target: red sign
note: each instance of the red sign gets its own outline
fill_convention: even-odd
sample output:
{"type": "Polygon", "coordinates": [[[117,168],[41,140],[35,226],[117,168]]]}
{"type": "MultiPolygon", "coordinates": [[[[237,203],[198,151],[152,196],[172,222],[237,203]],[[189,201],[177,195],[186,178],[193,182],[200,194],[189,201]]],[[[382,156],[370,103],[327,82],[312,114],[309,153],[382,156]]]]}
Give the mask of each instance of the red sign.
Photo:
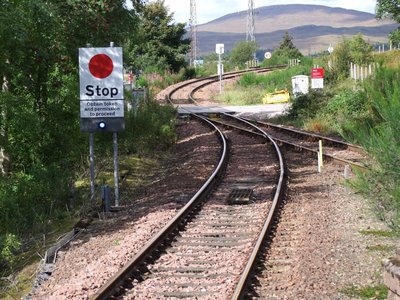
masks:
{"type": "Polygon", "coordinates": [[[107,78],[112,72],[114,67],[112,59],[107,55],[105,54],[97,54],[90,59],[89,64],[89,69],[91,74],[95,77],[100,79],[107,78]]]}
{"type": "Polygon", "coordinates": [[[324,69],[322,68],[312,68],[311,74],[311,78],[313,79],[317,79],[324,78],[324,69]]]}

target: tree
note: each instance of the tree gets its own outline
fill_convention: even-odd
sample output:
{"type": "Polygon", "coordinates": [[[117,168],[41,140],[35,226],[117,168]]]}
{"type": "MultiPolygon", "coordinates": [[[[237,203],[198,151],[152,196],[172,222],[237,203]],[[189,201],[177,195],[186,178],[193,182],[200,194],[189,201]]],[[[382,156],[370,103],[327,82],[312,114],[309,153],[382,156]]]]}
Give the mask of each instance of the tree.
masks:
{"type": "Polygon", "coordinates": [[[334,79],[342,80],[343,79],[347,78],[349,75],[350,63],[352,59],[351,60],[350,49],[350,41],[343,38],[343,41],[336,46],[332,54],[332,67],[330,70],[334,79]]]}
{"type": "Polygon", "coordinates": [[[137,14],[141,7],[142,0],[134,0],[134,10],[127,10],[124,0],[1,0],[0,5],[0,83],[4,86],[0,93],[0,146],[10,157],[9,173],[0,177],[0,237],[6,233],[19,234],[32,231],[35,223],[38,227],[57,210],[63,210],[68,202],[68,185],[85,164],[86,136],[81,133],[79,128],[78,69],[78,48],[90,43],[94,46],[108,46],[111,40],[117,45],[121,45],[137,26],[137,14]]]}
{"type": "MultiPolygon", "coordinates": [[[[391,19],[398,23],[400,23],[400,1],[398,0],[377,0],[376,9],[376,18],[380,19],[387,18],[391,19]]],[[[399,28],[389,33],[389,38],[392,42],[396,44],[400,44],[400,30],[399,28]]]]}
{"type": "Polygon", "coordinates": [[[373,48],[370,44],[368,44],[363,38],[363,34],[359,33],[350,40],[349,47],[350,53],[350,57],[353,63],[360,65],[366,65],[372,62],[373,60],[372,54],[373,48]]]}
{"type": "Polygon", "coordinates": [[[302,57],[303,56],[296,46],[294,45],[292,36],[290,36],[288,32],[285,32],[285,34],[281,43],[278,49],[282,54],[288,57],[293,59],[302,57]]]}
{"type": "Polygon", "coordinates": [[[281,64],[287,64],[289,59],[298,59],[304,56],[302,54],[299,50],[294,44],[293,41],[293,37],[287,32],[285,32],[285,34],[278,48],[273,52],[272,57],[272,58],[265,62],[265,64],[272,65],[281,64]]]}
{"type": "Polygon", "coordinates": [[[389,18],[397,22],[398,23],[400,23],[400,4],[399,0],[377,0],[376,9],[376,18],[382,19],[383,18],[389,18]]]}
{"type": "Polygon", "coordinates": [[[351,39],[352,40],[343,39],[342,43],[338,44],[335,48],[332,54],[333,61],[332,70],[334,78],[339,79],[343,79],[349,77],[350,64],[353,63],[360,65],[367,65],[373,61],[372,50],[373,52],[373,47],[366,42],[363,38],[362,34],[358,34],[351,39]]]}
{"type": "Polygon", "coordinates": [[[248,61],[252,60],[256,51],[258,47],[256,43],[253,41],[242,41],[238,43],[235,46],[231,51],[229,58],[232,64],[238,66],[243,67],[247,61],[248,61]]]}
{"type": "Polygon", "coordinates": [[[185,30],[185,23],[173,23],[173,14],[169,14],[168,10],[165,5],[164,0],[157,0],[157,1],[146,4],[140,14],[140,27],[138,31],[137,40],[130,43],[129,63],[134,69],[145,70],[152,67],[154,71],[160,71],[168,69],[176,72],[186,65],[185,56],[190,51],[190,40],[184,38],[185,30]]]}

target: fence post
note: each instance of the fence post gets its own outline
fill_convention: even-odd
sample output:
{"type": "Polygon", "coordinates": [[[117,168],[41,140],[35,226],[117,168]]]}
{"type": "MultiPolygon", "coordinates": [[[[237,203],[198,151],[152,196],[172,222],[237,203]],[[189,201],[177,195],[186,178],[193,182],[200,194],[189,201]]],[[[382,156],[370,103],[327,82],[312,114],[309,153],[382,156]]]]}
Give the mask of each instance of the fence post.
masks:
{"type": "Polygon", "coordinates": [[[360,66],[360,80],[363,81],[364,79],[364,67],[362,66],[360,66]]]}
{"type": "Polygon", "coordinates": [[[357,66],[358,65],[354,64],[354,79],[357,80],[357,66]]]}
{"type": "Polygon", "coordinates": [[[351,61],[350,66],[350,76],[353,80],[354,76],[353,64],[351,61]]]}

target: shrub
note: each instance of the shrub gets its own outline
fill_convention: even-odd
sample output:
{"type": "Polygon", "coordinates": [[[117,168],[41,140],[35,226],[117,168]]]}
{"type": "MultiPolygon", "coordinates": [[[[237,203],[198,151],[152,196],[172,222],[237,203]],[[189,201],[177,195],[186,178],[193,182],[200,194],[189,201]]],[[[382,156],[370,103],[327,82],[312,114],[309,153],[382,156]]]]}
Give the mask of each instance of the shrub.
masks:
{"type": "Polygon", "coordinates": [[[6,234],[4,235],[0,235],[0,264],[1,266],[3,261],[4,262],[8,264],[12,263],[15,259],[15,252],[19,250],[21,246],[21,243],[16,235],[12,234],[6,234]]]}
{"type": "Polygon", "coordinates": [[[358,89],[354,90],[345,89],[332,97],[317,115],[317,119],[323,119],[328,124],[331,131],[337,132],[350,138],[354,123],[366,119],[369,113],[368,110],[366,93],[362,90],[358,89]]]}
{"type": "Polygon", "coordinates": [[[359,174],[358,179],[354,184],[359,190],[370,196],[381,218],[388,222],[392,227],[398,230],[400,229],[400,131],[400,68],[394,69],[390,69],[382,68],[377,71],[375,78],[367,81],[365,88],[370,106],[370,117],[358,123],[353,129],[352,134],[360,143],[368,153],[372,160],[369,170],[364,174],[359,174]]]}
{"type": "Polygon", "coordinates": [[[150,150],[152,151],[165,150],[175,142],[175,120],[176,110],[170,106],[162,106],[153,101],[148,101],[140,104],[137,111],[132,110],[127,112],[125,116],[126,120],[126,130],[121,135],[124,148],[127,153],[133,153],[142,152],[150,150]]]}
{"type": "Polygon", "coordinates": [[[289,118],[298,118],[304,120],[310,119],[314,118],[321,109],[326,106],[329,100],[332,96],[329,91],[321,90],[310,90],[309,94],[303,94],[299,95],[293,99],[292,107],[289,110],[289,118]]]}

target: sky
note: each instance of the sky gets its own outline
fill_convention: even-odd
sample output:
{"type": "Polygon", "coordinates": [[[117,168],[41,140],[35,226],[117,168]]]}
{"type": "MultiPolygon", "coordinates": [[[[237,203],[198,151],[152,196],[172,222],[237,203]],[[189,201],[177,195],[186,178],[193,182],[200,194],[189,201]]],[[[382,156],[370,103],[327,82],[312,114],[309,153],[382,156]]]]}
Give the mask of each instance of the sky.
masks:
{"type": "MultiPolygon", "coordinates": [[[[247,10],[248,4],[248,0],[196,0],[197,24],[202,24],[228,14],[240,11],[247,10]]],[[[348,9],[353,9],[370,13],[374,13],[375,11],[376,0],[303,0],[299,1],[273,0],[254,0],[254,4],[255,8],[262,6],[278,5],[283,4],[306,4],[323,5],[333,7],[340,7],[348,9]]],[[[183,23],[189,23],[190,13],[190,0],[165,0],[165,3],[171,13],[174,13],[174,18],[176,22],[183,23]]]]}

